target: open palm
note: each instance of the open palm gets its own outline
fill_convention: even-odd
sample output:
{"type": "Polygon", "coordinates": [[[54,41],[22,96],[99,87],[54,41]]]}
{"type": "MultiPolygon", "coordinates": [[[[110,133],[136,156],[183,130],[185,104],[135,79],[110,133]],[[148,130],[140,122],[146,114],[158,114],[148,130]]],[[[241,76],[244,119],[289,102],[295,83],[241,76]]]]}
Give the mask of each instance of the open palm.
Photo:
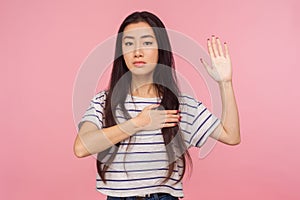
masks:
{"type": "Polygon", "coordinates": [[[232,69],[231,62],[228,50],[228,47],[226,43],[224,43],[224,48],[225,52],[223,52],[222,44],[221,43],[219,38],[212,35],[212,39],[208,39],[207,42],[208,51],[211,59],[212,66],[209,65],[205,60],[201,59],[202,64],[204,65],[209,74],[214,80],[218,82],[222,82],[231,81],[232,79],[232,69]]]}

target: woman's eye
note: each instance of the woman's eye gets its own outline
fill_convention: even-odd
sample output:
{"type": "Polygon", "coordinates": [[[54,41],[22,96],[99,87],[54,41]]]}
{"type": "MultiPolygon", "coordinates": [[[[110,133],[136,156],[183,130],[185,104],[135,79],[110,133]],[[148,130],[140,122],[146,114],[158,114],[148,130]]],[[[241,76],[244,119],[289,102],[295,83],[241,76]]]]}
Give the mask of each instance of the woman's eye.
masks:
{"type": "Polygon", "coordinates": [[[151,45],[154,43],[152,42],[144,42],[144,43],[146,46],[151,45]]]}
{"type": "Polygon", "coordinates": [[[124,42],[125,46],[130,46],[134,43],[130,42],[125,42],[125,44],[124,42]]]}

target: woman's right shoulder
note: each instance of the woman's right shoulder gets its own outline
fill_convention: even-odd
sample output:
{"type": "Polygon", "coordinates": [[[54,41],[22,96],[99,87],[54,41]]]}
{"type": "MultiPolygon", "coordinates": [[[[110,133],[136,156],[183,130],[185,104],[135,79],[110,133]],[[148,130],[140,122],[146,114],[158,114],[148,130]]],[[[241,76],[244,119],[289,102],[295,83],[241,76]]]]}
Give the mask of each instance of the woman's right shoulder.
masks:
{"type": "Polygon", "coordinates": [[[92,101],[96,102],[100,102],[98,101],[102,102],[106,100],[106,97],[108,93],[108,91],[104,90],[103,90],[99,92],[95,95],[94,96],[92,99],[92,101]]]}

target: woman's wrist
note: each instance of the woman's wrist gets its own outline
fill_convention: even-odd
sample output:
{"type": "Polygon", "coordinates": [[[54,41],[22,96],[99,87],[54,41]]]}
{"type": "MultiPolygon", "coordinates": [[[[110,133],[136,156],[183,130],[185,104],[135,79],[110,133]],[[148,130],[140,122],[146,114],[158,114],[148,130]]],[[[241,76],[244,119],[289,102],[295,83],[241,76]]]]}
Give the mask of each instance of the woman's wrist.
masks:
{"type": "Polygon", "coordinates": [[[232,80],[227,80],[229,81],[222,81],[218,82],[219,86],[221,87],[225,87],[232,86],[232,80]]]}
{"type": "Polygon", "coordinates": [[[123,123],[117,125],[119,126],[119,127],[122,131],[123,132],[130,136],[133,135],[138,132],[141,131],[141,127],[137,125],[136,118],[133,118],[123,123]]]}
{"type": "Polygon", "coordinates": [[[135,117],[127,121],[130,121],[131,124],[133,124],[133,128],[135,131],[136,132],[142,131],[143,130],[141,125],[139,125],[138,120],[138,119],[139,118],[135,117]]]}

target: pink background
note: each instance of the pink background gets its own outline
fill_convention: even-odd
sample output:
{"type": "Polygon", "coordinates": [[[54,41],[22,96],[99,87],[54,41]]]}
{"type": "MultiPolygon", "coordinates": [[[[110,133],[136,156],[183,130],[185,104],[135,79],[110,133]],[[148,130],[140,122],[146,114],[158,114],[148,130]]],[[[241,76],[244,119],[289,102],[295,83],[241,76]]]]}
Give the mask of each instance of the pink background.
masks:
{"type": "Polygon", "coordinates": [[[72,100],[73,85],[82,62],[96,45],[117,32],[118,27],[125,16],[136,10],[148,10],[158,15],[168,28],[179,31],[193,38],[200,44],[205,46],[206,38],[213,34],[228,42],[233,62],[233,82],[240,113],[242,144],[233,147],[218,143],[210,154],[202,160],[197,158],[198,150],[193,150],[194,166],[192,177],[184,182],[185,192],[185,199],[245,199],[300,199],[300,176],[298,172],[300,168],[299,121],[300,107],[299,78],[300,70],[298,60],[300,49],[300,16],[299,12],[300,6],[297,0],[261,0],[244,1],[236,0],[224,1],[220,0],[200,1],[143,1],[139,0],[109,1],[14,1],[6,1],[0,2],[0,11],[1,105],[1,141],[0,199],[10,200],[15,199],[70,199],[74,200],[106,198],[95,190],[95,161],[93,157],[78,159],[74,156],[72,149],[77,129],[73,119],[72,100]]]}

